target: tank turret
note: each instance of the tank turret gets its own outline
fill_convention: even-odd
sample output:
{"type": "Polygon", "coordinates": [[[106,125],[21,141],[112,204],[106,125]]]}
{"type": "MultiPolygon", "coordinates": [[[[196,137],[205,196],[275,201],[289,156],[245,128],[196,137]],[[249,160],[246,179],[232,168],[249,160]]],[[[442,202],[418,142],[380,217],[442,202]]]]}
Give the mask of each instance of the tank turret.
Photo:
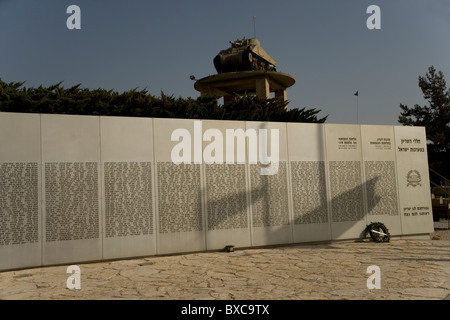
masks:
{"type": "Polygon", "coordinates": [[[243,40],[230,41],[231,47],[227,49],[220,51],[213,61],[216,69],[218,73],[236,72],[243,71],[251,71],[255,70],[262,71],[276,71],[276,61],[262,49],[259,40],[254,38],[248,39],[241,39],[243,40]]]}

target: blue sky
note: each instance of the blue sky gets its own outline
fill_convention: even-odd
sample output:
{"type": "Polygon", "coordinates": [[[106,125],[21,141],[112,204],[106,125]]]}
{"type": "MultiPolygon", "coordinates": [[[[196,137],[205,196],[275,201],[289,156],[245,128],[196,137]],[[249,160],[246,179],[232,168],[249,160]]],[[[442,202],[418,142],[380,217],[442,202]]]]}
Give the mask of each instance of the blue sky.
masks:
{"type": "Polygon", "coordinates": [[[149,90],[151,94],[159,96],[161,91],[170,95],[195,98],[199,95],[188,76],[194,75],[198,78],[214,74],[213,58],[221,50],[227,48],[230,40],[253,36],[253,16],[256,17],[256,34],[262,46],[278,63],[277,70],[295,76],[296,84],[288,90],[289,107],[321,108],[320,116],[329,115],[327,123],[353,124],[357,122],[356,111],[358,105],[359,124],[398,125],[399,104],[426,104],[418,84],[418,75],[425,75],[429,66],[433,65],[450,80],[450,0],[397,0],[393,1],[337,0],[239,0],[220,1],[212,0],[169,0],[162,1],[140,0],[70,0],[0,0],[0,77],[4,81],[26,81],[26,87],[48,86],[62,81],[66,88],[81,82],[83,88],[96,88],[113,89],[120,92],[136,88],[149,90]],[[81,30],[70,30],[66,28],[67,7],[74,4],[81,8],[81,30]],[[371,16],[365,12],[373,4],[381,8],[381,30],[368,30],[366,20],[371,16]],[[352,94],[359,90],[359,100],[352,94]]]}

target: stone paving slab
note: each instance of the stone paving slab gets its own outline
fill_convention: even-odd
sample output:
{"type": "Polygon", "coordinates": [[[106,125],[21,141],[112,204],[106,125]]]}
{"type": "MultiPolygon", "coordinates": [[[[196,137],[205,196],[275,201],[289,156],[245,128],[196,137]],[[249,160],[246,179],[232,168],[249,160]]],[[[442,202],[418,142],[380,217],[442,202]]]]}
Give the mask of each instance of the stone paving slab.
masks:
{"type": "Polygon", "coordinates": [[[436,240],[392,240],[388,243],[360,242],[337,242],[322,244],[235,250],[235,252],[207,252],[168,256],[157,256],[135,259],[79,264],[81,289],[68,289],[66,283],[71,274],[66,273],[68,265],[46,267],[12,271],[0,272],[0,299],[26,300],[31,299],[48,300],[95,299],[108,300],[112,299],[187,300],[333,300],[338,299],[361,300],[442,300],[450,296],[450,241],[436,240]],[[367,282],[371,275],[366,269],[373,264],[380,268],[381,289],[368,289],[367,282]]]}

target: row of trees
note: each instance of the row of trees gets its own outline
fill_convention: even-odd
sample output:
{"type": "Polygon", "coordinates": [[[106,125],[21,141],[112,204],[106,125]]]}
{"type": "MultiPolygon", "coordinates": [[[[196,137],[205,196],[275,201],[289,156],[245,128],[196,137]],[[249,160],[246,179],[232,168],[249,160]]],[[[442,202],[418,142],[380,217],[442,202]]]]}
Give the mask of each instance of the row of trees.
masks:
{"type": "Polygon", "coordinates": [[[0,80],[0,111],[7,112],[14,112],[62,114],[144,117],[200,119],[233,120],[295,122],[324,123],[328,116],[319,118],[318,113],[322,110],[301,108],[286,109],[288,102],[277,99],[265,99],[250,95],[241,97],[237,96],[230,102],[220,106],[216,96],[201,96],[195,99],[169,96],[162,92],[160,97],[153,96],[146,90],[139,90],[135,89],[121,93],[111,90],[99,89],[93,90],[81,88],[80,84],[66,89],[60,83],[48,87],[28,88],[24,87],[24,82],[15,82],[7,83],[0,80]]]}

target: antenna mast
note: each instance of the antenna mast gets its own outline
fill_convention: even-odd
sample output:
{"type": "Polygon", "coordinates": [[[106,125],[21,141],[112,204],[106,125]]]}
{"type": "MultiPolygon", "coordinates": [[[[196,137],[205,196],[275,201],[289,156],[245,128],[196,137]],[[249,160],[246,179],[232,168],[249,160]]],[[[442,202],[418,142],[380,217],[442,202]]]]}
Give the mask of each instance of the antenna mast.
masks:
{"type": "Polygon", "coordinates": [[[254,38],[256,38],[256,23],[255,25],[256,16],[253,16],[253,20],[254,34],[254,38]]]}

